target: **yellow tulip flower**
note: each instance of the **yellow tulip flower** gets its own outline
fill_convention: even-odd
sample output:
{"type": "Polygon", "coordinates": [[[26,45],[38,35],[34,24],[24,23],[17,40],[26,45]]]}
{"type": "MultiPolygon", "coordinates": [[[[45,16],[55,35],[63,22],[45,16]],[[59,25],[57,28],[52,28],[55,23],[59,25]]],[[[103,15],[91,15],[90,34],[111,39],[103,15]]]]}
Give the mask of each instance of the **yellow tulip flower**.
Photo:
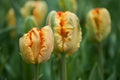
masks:
{"type": "Polygon", "coordinates": [[[98,41],[99,42],[100,42],[106,38],[110,32],[111,28],[111,22],[110,15],[107,9],[103,8],[95,8],[97,9],[90,10],[89,14],[88,12],[87,21],[87,25],[86,23],[87,27],[87,28],[89,39],[98,41]]]}
{"type": "Polygon", "coordinates": [[[74,13],[68,11],[64,12],[59,12],[53,11],[49,13],[47,22],[49,26],[50,25],[52,27],[54,34],[54,40],[55,38],[54,43],[54,51],[58,53],[64,53],[71,54],[75,52],[80,47],[80,43],[82,38],[81,34],[82,35],[81,29],[79,23],[79,21],[77,17],[74,13]]]}
{"type": "Polygon", "coordinates": [[[20,53],[22,57],[26,62],[36,64],[43,62],[49,59],[53,49],[54,43],[53,34],[51,28],[48,26],[43,27],[40,31],[38,28],[34,28],[32,29],[27,33],[22,36],[19,41],[19,45],[21,53],[20,53]]]}

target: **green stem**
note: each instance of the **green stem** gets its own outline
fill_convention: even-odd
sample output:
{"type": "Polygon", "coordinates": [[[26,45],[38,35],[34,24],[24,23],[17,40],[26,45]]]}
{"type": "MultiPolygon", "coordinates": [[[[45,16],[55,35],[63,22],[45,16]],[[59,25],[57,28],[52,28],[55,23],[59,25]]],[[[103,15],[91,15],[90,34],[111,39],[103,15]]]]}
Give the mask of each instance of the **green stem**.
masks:
{"type": "Polygon", "coordinates": [[[66,65],[66,57],[64,53],[62,53],[61,58],[61,80],[67,80],[67,76],[66,65]]]}
{"type": "Polygon", "coordinates": [[[102,71],[103,76],[103,80],[104,80],[104,56],[102,51],[102,47],[101,43],[98,43],[98,62],[100,69],[101,73],[102,71]]]}
{"type": "Polygon", "coordinates": [[[53,62],[53,58],[51,58],[51,80],[54,80],[54,69],[53,66],[54,68],[53,62]]]}
{"type": "Polygon", "coordinates": [[[39,70],[39,64],[35,64],[34,67],[34,80],[39,80],[38,76],[39,70]]]}

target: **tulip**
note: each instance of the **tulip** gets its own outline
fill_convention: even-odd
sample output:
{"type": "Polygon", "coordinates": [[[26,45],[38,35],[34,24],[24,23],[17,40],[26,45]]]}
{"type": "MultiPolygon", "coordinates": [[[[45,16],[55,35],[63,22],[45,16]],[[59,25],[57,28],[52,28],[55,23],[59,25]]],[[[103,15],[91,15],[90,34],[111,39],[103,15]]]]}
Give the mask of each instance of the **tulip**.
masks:
{"type": "Polygon", "coordinates": [[[54,39],[53,41],[53,34],[51,28],[48,26],[43,27],[40,31],[38,28],[33,28],[27,33],[22,36],[19,40],[19,45],[21,53],[19,54],[22,56],[23,60],[24,60],[29,63],[36,64],[38,64],[45,61],[49,59],[53,49],[53,45],[54,47],[53,43],[54,39]]]}
{"type": "Polygon", "coordinates": [[[15,14],[13,9],[11,8],[8,13],[7,19],[8,25],[9,26],[16,26],[16,19],[15,14]]]}
{"type": "Polygon", "coordinates": [[[23,16],[23,18],[25,18],[30,15],[32,14],[32,12],[34,5],[35,1],[27,1],[21,9],[21,13],[23,16]]]}
{"type": "Polygon", "coordinates": [[[47,5],[45,1],[29,1],[28,2],[27,1],[23,7],[22,9],[21,7],[21,12],[23,16],[23,18],[25,18],[30,15],[34,16],[37,22],[37,24],[41,25],[43,22],[47,13],[47,5]]]}
{"type": "Polygon", "coordinates": [[[100,42],[106,38],[109,34],[111,29],[111,22],[110,15],[107,9],[103,8],[97,8],[92,10],[88,13],[87,20],[87,28],[89,39],[91,39],[91,40],[100,42]]]}
{"type": "MultiPolygon", "coordinates": [[[[104,59],[104,55],[102,51],[101,53],[102,49],[102,44],[101,43],[106,37],[107,39],[108,34],[109,35],[111,28],[111,22],[110,15],[107,9],[103,8],[95,8],[97,9],[90,10],[87,16],[87,25],[86,23],[87,27],[86,26],[88,34],[89,35],[87,35],[89,40],[95,42],[97,42],[97,49],[98,51],[97,56],[98,54],[97,58],[97,62],[99,65],[99,69],[100,67],[101,74],[104,74],[104,63],[105,65],[104,59]]],[[[101,76],[104,77],[104,75],[101,76]]]]}
{"type": "Polygon", "coordinates": [[[42,24],[43,21],[47,13],[47,4],[44,2],[37,2],[39,3],[36,2],[34,6],[35,8],[33,10],[33,15],[37,21],[38,24],[42,24]]]}
{"type": "Polygon", "coordinates": [[[47,21],[48,25],[50,25],[52,27],[54,34],[54,39],[55,39],[54,41],[55,45],[54,43],[55,48],[54,46],[54,51],[58,53],[64,53],[71,54],[75,52],[80,47],[80,43],[82,38],[81,34],[82,35],[81,29],[79,23],[79,21],[76,15],[75,14],[68,11],[64,12],[59,12],[53,11],[49,13],[47,21]]]}
{"type": "Polygon", "coordinates": [[[47,21],[47,24],[51,26],[53,30],[54,34],[54,52],[59,53],[61,53],[61,59],[60,57],[61,67],[61,79],[59,80],[67,80],[67,76],[66,61],[66,54],[71,54],[75,52],[80,47],[80,43],[82,38],[81,36],[82,34],[81,29],[79,23],[79,21],[76,15],[75,14],[68,11],[64,12],[59,12],[53,11],[49,13],[47,21]]]}
{"type": "Polygon", "coordinates": [[[17,23],[14,10],[12,7],[8,12],[8,14],[6,18],[7,24],[7,26],[12,28],[15,29],[10,32],[10,36],[13,38],[16,38],[17,35],[16,28],[17,23]]]}

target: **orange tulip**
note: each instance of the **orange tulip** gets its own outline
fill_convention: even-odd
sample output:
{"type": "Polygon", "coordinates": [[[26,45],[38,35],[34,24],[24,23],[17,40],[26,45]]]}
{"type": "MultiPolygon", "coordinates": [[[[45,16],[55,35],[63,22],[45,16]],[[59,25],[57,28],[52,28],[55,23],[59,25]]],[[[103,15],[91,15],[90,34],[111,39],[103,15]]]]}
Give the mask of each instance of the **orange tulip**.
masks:
{"type": "Polygon", "coordinates": [[[99,42],[100,42],[106,38],[109,34],[111,29],[111,22],[110,15],[107,9],[103,8],[97,8],[92,10],[88,13],[87,20],[87,28],[89,39],[95,40],[99,42]]]}
{"type": "Polygon", "coordinates": [[[64,12],[59,12],[54,11],[50,12],[50,13],[48,17],[48,23],[47,21],[48,25],[50,25],[52,27],[54,34],[54,40],[55,38],[54,43],[55,43],[54,46],[55,46],[54,48],[55,52],[60,53],[66,53],[71,54],[75,52],[80,47],[80,43],[82,38],[81,34],[82,35],[81,29],[79,23],[79,21],[76,15],[75,14],[68,11],[64,12]]]}
{"type": "Polygon", "coordinates": [[[23,7],[22,9],[21,7],[21,12],[24,18],[25,18],[30,15],[34,16],[37,22],[37,24],[41,25],[42,24],[47,13],[47,5],[45,1],[30,1],[26,2],[24,6],[23,7]]]}
{"type": "Polygon", "coordinates": [[[13,9],[11,8],[8,13],[7,19],[8,25],[8,26],[12,26],[15,27],[16,25],[16,19],[15,14],[13,9]]]}
{"type": "Polygon", "coordinates": [[[40,31],[38,28],[34,28],[27,33],[23,35],[24,36],[20,38],[19,43],[21,53],[20,53],[22,57],[26,62],[36,64],[37,62],[37,64],[45,61],[49,59],[53,49],[53,44],[54,46],[53,41],[54,41],[53,38],[53,34],[51,28],[48,26],[43,27],[40,31]]]}
{"type": "Polygon", "coordinates": [[[9,27],[15,28],[14,30],[10,32],[10,36],[13,38],[16,38],[17,34],[16,29],[17,21],[16,20],[15,13],[13,8],[10,8],[9,12],[8,10],[8,14],[6,18],[8,28],[9,27]]]}

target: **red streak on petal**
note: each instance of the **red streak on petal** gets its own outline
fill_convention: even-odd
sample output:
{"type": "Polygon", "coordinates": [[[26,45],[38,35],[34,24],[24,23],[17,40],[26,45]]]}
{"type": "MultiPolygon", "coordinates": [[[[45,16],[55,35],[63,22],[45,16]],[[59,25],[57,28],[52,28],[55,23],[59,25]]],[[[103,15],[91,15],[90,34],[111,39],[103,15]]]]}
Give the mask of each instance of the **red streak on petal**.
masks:
{"type": "Polygon", "coordinates": [[[60,23],[59,23],[62,27],[64,24],[64,19],[63,21],[64,16],[63,15],[64,13],[59,11],[58,13],[57,11],[58,16],[60,19],[60,23]]]}
{"type": "Polygon", "coordinates": [[[95,22],[97,29],[100,30],[100,26],[101,22],[99,15],[100,17],[100,9],[99,8],[95,8],[97,9],[93,10],[93,14],[97,15],[93,18],[95,22]]]}
{"type": "Polygon", "coordinates": [[[57,12],[58,16],[58,18],[60,21],[59,26],[60,24],[60,34],[62,38],[62,49],[64,52],[64,46],[65,40],[68,36],[68,32],[69,33],[66,29],[64,25],[66,24],[66,20],[65,17],[66,17],[64,13],[62,12],[57,12]]]}
{"type": "Polygon", "coordinates": [[[98,29],[99,29],[101,22],[99,18],[100,17],[95,17],[94,20],[98,29]]]}
{"type": "Polygon", "coordinates": [[[66,41],[65,40],[68,36],[68,34],[69,32],[65,30],[67,29],[62,27],[64,26],[61,26],[61,30],[60,34],[62,37],[62,49],[64,52],[64,44],[66,41]]]}
{"type": "Polygon", "coordinates": [[[40,46],[41,49],[43,47],[44,37],[42,31],[39,32],[40,40],[40,44],[41,48],[40,46]]]}
{"type": "Polygon", "coordinates": [[[63,26],[64,24],[64,22],[61,18],[60,25],[63,26]]]}
{"type": "Polygon", "coordinates": [[[63,12],[60,11],[58,12],[57,13],[60,18],[63,14],[63,12]]]}
{"type": "Polygon", "coordinates": [[[29,47],[31,48],[33,44],[32,37],[32,32],[35,32],[33,31],[34,30],[30,31],[29,35],[28,35],[30,40],[30,44],[29,47]]]}
{"type": "Polygon", "coordinates": [[[99,9],[97,7],[95,10],[98,15],[99,13],[99,9]]]}
{"type": "Polygon", "coordinates": [[[97,35],[100,36],[101,26],[102,22],[99,16],[98,14],[98,16],[93,18],[95,22],[97,30],[97,35]]]}
{"type": "Polygon", "coordinates": [[[43,45],[44,41],[44,37],[42,31],[39,31],[40,44],[38,45],[40,45],[40,49],[38,55],[41,55],[43,57],[42,53],[40,52],[41,50],[44,46],[43,45]]]}
{"type": "Polygon", "coordinates": [[[65,38],[68,36],[68,33],[65,29],[61,28],[61,35],[64,39],[65,38]]]}
{"type": "Polygon", "coordinates": [[[62,49],[64,52],[64,44],[66,41],[67,36],[68,38],[68,32],[69,34],[68,30],[67,32],[65,28],[61,27],[61,31],[60,34],[62,37],[62,49]]]}
{"type": "Polygon", "coordinates": [[[99,14],[100,12],[99,8],[95,8],[97,9],[93,10],[93,14],[99,14]]]}

